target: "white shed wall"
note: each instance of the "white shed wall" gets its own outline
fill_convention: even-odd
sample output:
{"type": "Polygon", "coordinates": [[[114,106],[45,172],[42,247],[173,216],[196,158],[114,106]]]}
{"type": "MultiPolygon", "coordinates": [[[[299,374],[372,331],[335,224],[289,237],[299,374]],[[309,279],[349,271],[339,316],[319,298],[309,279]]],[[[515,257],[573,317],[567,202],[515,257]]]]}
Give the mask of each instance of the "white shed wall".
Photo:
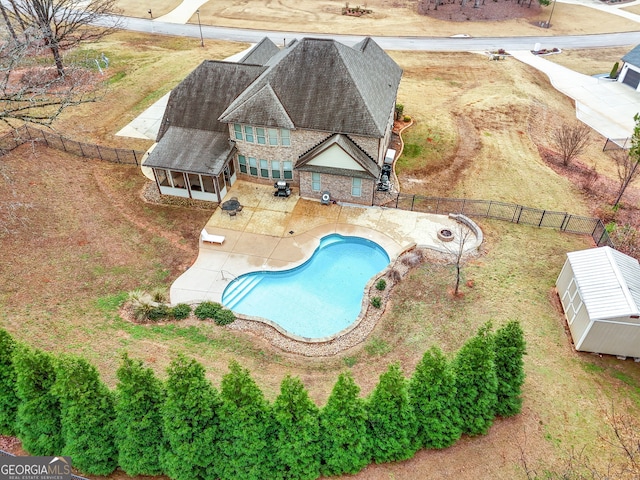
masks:
{"type": "Polygon", "coordinates": [[[580,343],[576,343],[576,349],[583,351],[631,357],[640,358],[640,325],[635,325],[619,322],[594,321],[588,331],[588,333],[580,343]]]}

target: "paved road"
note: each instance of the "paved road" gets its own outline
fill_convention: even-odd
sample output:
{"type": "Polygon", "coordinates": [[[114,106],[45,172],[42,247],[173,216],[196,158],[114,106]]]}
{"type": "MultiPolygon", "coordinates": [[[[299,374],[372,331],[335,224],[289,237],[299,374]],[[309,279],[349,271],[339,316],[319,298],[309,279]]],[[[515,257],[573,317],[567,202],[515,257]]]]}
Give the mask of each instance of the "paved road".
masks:
{"type": "MultiPolygon", "coordinates": [[[[475,38],[455,37],[385,37],[373,36],[374,40],[385,50],[450,51],[479,51],[492,50],[500,48],[518,50],[531,50],[536,43],[540,43],[543,47],[567,49],[622,46],[640,44],[640,31],[634,32],[567,36],[491,37],[475,38]]],[[[298,32],[286,32],[262,30],[238,29],[202,25],[203,38],[255,43],[266,36],[278,44],[297,38],[307,37],[324,38],[332,38],[346,44],[353,44],[361,40],[363,36],[322,34],[298,32]]],[[[191,37],[198,38],[200,34],[198,25],[169,23],[130,17],[121,17],[123,29],[149,33],[191,37]]]]}

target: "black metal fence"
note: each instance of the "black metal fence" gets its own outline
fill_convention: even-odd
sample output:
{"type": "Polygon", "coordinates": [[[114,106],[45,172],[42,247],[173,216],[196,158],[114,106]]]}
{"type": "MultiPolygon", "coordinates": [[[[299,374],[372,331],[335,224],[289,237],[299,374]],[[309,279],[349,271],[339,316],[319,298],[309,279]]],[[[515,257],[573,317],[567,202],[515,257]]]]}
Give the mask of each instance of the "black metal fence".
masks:
{"type": "Polygon", "coordinates": [[[590,235],[598,246],[614,246],[602,221],[597,218],[577,216],[568,213],[532,208],[510,203],[495,201],[432,197],[404,194],[396,194],[395,199],[385,202],[384,206],[419,212],[446,215],[450,213],[461,214],[471,217],[479,217],[497,219],[525,225],[558,229],[565,232],[590,235]]]}
{"type": "MultiPolygon", "coordinates": [[[[3,456],[16,457],[16,455],[10,452],[5,451],[0,449],[0,456],[3,456]]],[[[90,480],[85,477],[83,477],[73,474],[71,474],[71,478],[74,480],[90,480]]]]}
{"type": "Polygon", "coordinates": [[[31,126],[25,125],[17,129],[0,137],[0,155],[10,151],[27,142],[41,142],[49,147],[64,151],[79,156],[89,158],[94,158],[115,163],[139,165],[145,152],[135,150],[114,148],[102,146],[95,144],[80,142],[66,138],[61,135],[50,132],[31,126]]]}

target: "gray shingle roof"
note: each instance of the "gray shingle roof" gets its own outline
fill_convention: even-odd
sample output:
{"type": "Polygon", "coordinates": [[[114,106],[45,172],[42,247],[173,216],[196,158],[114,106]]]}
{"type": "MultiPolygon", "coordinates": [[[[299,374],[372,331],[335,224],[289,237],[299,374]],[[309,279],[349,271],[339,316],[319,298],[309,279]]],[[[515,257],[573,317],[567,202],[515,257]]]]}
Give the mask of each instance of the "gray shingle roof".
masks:
{"type": "Polygon", "coordinates": [[[221,121],[284,127],[289,128],[285,125],[258,121],[266,118],[275,121],[279,117],[275,111],[283,109],[297,128],[378,137],[383,136],[391,113],[394,107],[402,70],[372,39],[367,38],[353,47],[349,47],[333,40],[306,38],[293,43],[267,62],[268,69],[219,116],[221,121]],[[270,86],[280,104],[266,105],[260,93],[266,85],[270,86]],[[261,112],[265,108],[271,108],[275,112],[261,112]]]}
{"type": "Polygon", "coordinates": [[[317,145],[299,157],[294,168],[301,170],[322,172],[339,174],[344,175],[345,171],[353,172],[348,176],[357,176],[377,179],[380,173],[380,168],[373,159],[369,156],[356,144],[348,136],[340,134],[335,134],[317,145]],[[314,158],[334,145],[338,145],[364,169],[364,173],[356,170],[349,170],[326,167],[321,167],[307,164],[314,158]]]}
{"type": "Polygon", "coordinates": [[[218,121],[218,117],[233,100],[243,91],[264,71],[266,67],[218,61],[204,61],[177,86],[172,90],[157,137],[158,142],[171,126],[221,132],[228,132],[228,126],[218,121]]]}
{"type": "Polygon", "coordinates": [[[235,153],[235,144],[229,141],[228,131],[220,132],[171,126],[164,134],[145,162],[145,166],[150,167],[164,168],[173,170],[215,175],[219,175],[226,160],[235,153]]]}
{"type": "Polygon", "coordinates": [[[629,52],[622,57],[622,60],[625,62],[635,66],[640,67],[640,45],[639,45],[635,47],[629,52]]]}
{"type": "Polygon", "coordinates": [[[271,41],[268,37],[264,37],[261,41],[256,44],[245,56],[240,59],[238,63],[260,65],[265,65],[268,60],[280,51],[276,44],[271,41]]]}

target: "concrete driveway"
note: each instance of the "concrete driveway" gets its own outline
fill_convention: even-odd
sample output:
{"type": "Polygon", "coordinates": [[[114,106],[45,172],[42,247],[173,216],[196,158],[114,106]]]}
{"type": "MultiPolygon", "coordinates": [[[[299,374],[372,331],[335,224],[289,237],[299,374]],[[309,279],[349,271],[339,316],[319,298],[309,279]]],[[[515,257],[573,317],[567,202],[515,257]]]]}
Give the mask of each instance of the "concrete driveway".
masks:
{"type": "Polygon", "coordinates": [[[535,68],[548,76],[553,87],[574,100],[576,105],[576,117],[606,138],[617,139],[625,139],[631,136],[635,126],[634,115],[640,112],[640,92],[635,91],[630,87],[619,82],[580,74],[546,59],[542,56],[535,55],[528,51],[509,51],[514,58],[535,68]]]}

